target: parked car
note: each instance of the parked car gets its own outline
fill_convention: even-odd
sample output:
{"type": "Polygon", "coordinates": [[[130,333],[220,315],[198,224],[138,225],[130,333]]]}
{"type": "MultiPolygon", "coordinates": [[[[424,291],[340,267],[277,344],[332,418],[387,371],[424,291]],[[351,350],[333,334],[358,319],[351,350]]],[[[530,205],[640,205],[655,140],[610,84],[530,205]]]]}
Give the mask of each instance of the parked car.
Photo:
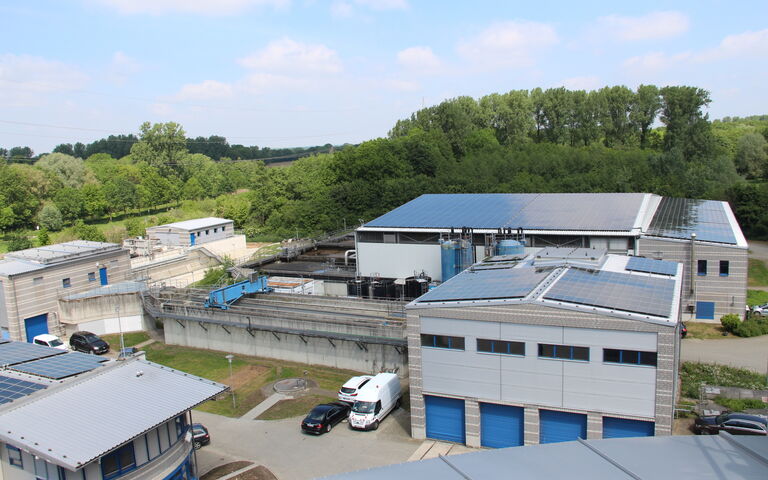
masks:
{"type": "Polygon", "coordinates": [[[192,430],[193,448],[198,449],[205,445],[208,445],[210,442],[210,435],[206,427],[199,423],[192,423],[192,430]]]}
{"type": "Polygon", "coordinates": [[[751,435],[768,436],[768,417],[761,415],[757,415],[738,413],[724,413],[716,416],[703,416],[696,419],[694,425],[694,431],[698,434],[717,434],[722,430],[734,435],[751,435]]]}
{"type": "Polygon", "coordinates": [[[32,343],[36,344],[50,347],[62,350],[69,350],[65,343],[60,340],[57,336],[50,334],[41,334],[34,337],[32,343]]]}
{"type": "Polygon", "coordinates": [[[401,388],[399,379],[395,373],[380,373],[374,377],[358,392],[357,399],[352,407],[352,412],[349,418],[350,428],[368,430],[376,430],[385,416],[400,405],[401,399],[401,388]]]}
{"type": "Polygon", "coordinates": [[[109,344],[93,333],[86,331],[79,331],[71,334],[69,341],[71,349],[85,353],[98,354],[104,354],[109,352],[109,344]]]}
{"type": "Polygon", "coordinates": [[[314,407],[301,423],[301,429],[306,433],[320,434],[330,432],[332,427],[348,417],[350,410],[350,405],[343,402],[333,402],[331,403],[318,405],[314,407]]]}
{"type": "Polygon", "coordinates": [[[681,322],[681,326],[680,333],[681,338],[685,338],[686,337],[688,332],[686,324],[681,322]]]}
{"type": "Polygon", "coordinates": [[[341,388],[338,393],[339,400],[350,403],[354,403],[359,390],[361,388],[369,382],[374,376],[364,375],[362,376],[356,376],[349,379],[341,388]]]}

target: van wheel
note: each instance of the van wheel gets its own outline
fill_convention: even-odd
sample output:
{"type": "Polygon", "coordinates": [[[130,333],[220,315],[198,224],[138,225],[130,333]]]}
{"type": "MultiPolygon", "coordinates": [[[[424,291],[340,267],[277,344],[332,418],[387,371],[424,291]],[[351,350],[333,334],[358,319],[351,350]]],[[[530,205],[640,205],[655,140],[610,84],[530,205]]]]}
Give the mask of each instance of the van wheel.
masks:
{"type": "Polygon", "coordinates": [[[373,430],[377,430],[379,426],[379,421],[377,420],[376,419],[372,425],[371,429],[373,430]]]}
{"type": "Polygon", "coordinates": [[[199,441],[194,441],[193,444],[193,448],[196,450],[200,449],[202,446],[201,442],[199,441]]]}

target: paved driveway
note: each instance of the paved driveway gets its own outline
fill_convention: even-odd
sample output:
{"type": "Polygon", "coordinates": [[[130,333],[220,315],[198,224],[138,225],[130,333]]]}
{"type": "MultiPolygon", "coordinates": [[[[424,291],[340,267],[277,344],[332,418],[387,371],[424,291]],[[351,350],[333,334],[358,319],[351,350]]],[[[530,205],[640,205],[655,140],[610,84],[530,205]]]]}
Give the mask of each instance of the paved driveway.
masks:
{"type": "Polygon", "coordinates": [[[768,334],[759,337],[743,338],[713,339],[709,340],[695,339],[683,339],[681,347],[681,357],[683,361],[696,361],[723,364],[752,370],[759,373],[768,373],[768,334]]]}
{"type": "Polygon", "coordinates": [[[363,432],[350,430],[345,422],[340,423],[328,434],[316,437],[302,434],[299,427],[301,418],[272,421],[259,421],[244,419],[234,419],[196,411],[192,413],[193,421],[202,423],[209,428],[212,439],[211,444],[198,450],[199,473],[205,473],[216,466],[236,460],[250,460],[267,467],[281,480],[307,479],[407,461],[423,442],[410,439],[409,414],[399,408],[385,419],[377,431],[363,432]]]}

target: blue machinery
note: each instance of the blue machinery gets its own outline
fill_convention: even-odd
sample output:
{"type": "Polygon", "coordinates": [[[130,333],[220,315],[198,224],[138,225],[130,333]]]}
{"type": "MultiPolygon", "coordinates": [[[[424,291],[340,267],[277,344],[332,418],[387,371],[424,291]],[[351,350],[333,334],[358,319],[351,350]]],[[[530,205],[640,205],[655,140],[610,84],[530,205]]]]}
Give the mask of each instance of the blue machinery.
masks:
{"type": "Polygon", "coordinates": [[[240,282],[211,291],[207,299],[204,304],[206,308],[214,307],[226,310],[235,302],[245,295],[253,293],[264,293],[273,290],[268,286],[267,277],[263,275],[240,282]]]}

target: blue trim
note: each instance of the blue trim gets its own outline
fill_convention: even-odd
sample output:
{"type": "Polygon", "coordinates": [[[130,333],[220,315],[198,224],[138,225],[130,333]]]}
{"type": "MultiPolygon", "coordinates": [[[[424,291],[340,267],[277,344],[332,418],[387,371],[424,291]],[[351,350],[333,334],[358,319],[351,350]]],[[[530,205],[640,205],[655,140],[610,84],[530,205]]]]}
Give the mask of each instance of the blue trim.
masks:
{"type": "Polygon", "coordinates": [[[137,469],[137,465],[133,441],[130,441],[121,447],[100,458],[99,462],[101,465],[102,478],[105,480],[113,479],[121,476],[127,473],[137,469]],[[118,469],[114,473],[107,475],[104,471],[104,458],[114,457],[118,469]],[[130,451],[132,462],[124,467],[121,461],[121,455],[126,449],[130,451]]]}

